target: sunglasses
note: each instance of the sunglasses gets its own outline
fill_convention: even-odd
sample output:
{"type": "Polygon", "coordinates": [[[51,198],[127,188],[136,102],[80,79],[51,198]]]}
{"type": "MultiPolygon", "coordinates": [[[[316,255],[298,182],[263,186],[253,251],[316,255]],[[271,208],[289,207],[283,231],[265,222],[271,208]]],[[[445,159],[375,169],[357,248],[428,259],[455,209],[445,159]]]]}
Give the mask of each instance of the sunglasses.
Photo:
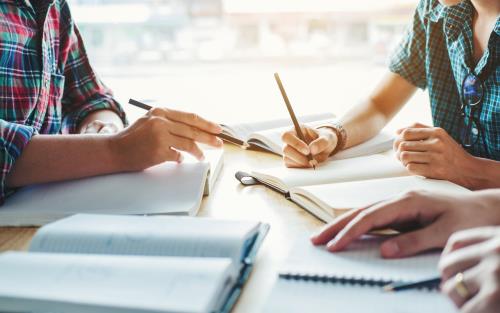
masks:
{"type": "MultiPolygon", "coordinates": [[[[461,114],[462,120],[461,137],[461,143],[464,148],[468,149],[477,143],[482,133],[481,125],[477,116],[480,112],[484,96],[484,89],[482,81],[474,74],[468,74],[465,78],[462,84],[462,97],[461,114]]],[[[484,141],[484,135],[483,137],[483,142],[485,151],[488,151],[484,141]]]]}

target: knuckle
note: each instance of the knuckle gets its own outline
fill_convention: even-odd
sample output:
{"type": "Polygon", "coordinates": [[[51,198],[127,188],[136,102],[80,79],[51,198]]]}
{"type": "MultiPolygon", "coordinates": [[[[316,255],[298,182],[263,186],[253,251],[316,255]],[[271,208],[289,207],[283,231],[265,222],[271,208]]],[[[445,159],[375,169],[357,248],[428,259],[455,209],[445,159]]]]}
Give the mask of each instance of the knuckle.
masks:
{"type": "Polygon", "coordinates": [[[406,151],[404,151],[400,153],[400,159],[403,161],[408,161],[409,157],[410,157],[410,153],[406,151]]]}
{"type": "Polygon", "coordinates": [[[157,107],[153,107],[155,108],[150,109],[150,111],[149,111],[151,115],[155,116],[159,116],[164,114],[164,109],[157,107]]]}

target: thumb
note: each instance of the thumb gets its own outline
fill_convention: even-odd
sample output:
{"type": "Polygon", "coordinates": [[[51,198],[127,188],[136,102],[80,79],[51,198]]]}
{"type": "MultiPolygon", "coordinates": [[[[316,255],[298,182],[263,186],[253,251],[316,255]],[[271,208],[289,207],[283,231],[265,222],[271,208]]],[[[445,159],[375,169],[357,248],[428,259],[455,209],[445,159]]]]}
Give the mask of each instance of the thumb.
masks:
{"type": "Polygon", "coordinates": [[[394,238],[387,240],[380,246],[381,254],[384,258],[398,258],[411,256],[424,251],[435,248],[440,248],[444,246],[446,242],[446,238],[439,232],[439,228],[434,223],[428,227],[400,235],[394,238]]]}

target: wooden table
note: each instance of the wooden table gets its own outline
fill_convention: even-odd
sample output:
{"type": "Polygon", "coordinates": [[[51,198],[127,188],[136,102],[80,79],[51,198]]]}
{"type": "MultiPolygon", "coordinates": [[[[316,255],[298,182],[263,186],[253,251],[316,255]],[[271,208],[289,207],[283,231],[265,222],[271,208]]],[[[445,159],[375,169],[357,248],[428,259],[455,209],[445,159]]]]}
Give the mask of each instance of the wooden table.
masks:
{"type": "MultiPolygon", "coordinates": [[[[277,268],[287,255],[295,238],[302,236],[308,236],[323,223],[287,200],[282,196],[262,186],[242,187],[234,177],[235,172],[239,170],[247,170],[282,165],[281,158],[268,153],[252,151],[246,151],[232,145],[225,145],[224,166],[212,194],[203,200],[200,216],[234,219],[257,220],[271,224],[271,229],[259,253],[254,270],[233,312],[259,312],[263,307],[267,297],[276,279],[277,268]]],[[[13,250],[25,250],[37,228],[0,228],[0,251],[13,250]]]]}

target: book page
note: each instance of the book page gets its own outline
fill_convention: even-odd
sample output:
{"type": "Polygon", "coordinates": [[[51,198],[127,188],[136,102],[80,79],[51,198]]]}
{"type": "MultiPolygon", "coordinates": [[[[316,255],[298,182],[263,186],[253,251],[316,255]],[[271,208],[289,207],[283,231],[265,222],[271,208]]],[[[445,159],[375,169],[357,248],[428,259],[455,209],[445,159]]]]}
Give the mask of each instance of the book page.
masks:
{"type": "Polygon", "coordinates": [[[282,189],[287,191],[294,187],[316,185],[340,182],[355,181],[376,178],[391,177],[409,175],[408,171],[405,168],[394,156],[378,155],[367,156],[342,160],[330,161],[319,165],[316,169],[295,169],[282,166],[261,171],[253,171],[252,175],[258,179],[266,181],[277,186],[282,189]]]}
{"type": "MultiPolygon", "coordinates": [[[[289,127],[294,126],[290,118],[281,118],[283,119],[268,120],[250,123],[245,123],[222,125],[223,129],[225,129],[227,133],[241,140],[246,141],[250,138],[252,133],[254,133],[266,130],[277,128],[289,127]]],[[[316,114],[301,116],[298,117],[298,120],[302,123],[308,123],[321,120],[333,119],[335,116],[331,113],[322,113],[320,114],[316,114]]]]}
{"type": "Polygon", "coordinates": [[[280,272],[302,273],[343,278],[364,279],[392,281],[413,281],[427,279],[439,276],[439,272],[437,267],[440,255],[438,252],[422,254],[412,257],[397,259],[385,259],[380,256],[379,247],[383,239],[375,237],[367,237],[353,243],[344,251],[333,253],[328,252],[324,246],[313,246],[307,238],[299,239],[292,249],[285,263],[281,268],[280,272]]]}
{"type": "Polygon", "coordinates": [[[340,312],[345,313],[358,313],[362,312],[371,313],[420,313],[427,312],[454,313],[458,312],[451,300],[441,293],[417,290],[411,290],[395,293],[384,292],[377,288],[368,286],[332,284],[308,281],[298,281],[279,279],[273,289],[263,308],[264,313],[286,312],[291,313],[301,313],[305,312],[324,313],[340,312]]]}
{"type": "Polygon", "coordinates": [[[462,193],[470,192],[469,190],[460,186],[447,181],[428,179],[418,176],[407,176],[405,177],[398,177],[366,180],[360,181],[308,186],[291,189],[292,199],[295,195],[304,196],[313,201],[320,207],[330,209],[326,211],[331,214],[336,210],[343,210],[364,207],[374,203],[392,198],[409,191],[422,190],[427,190],[435,192],[450,193],[462,193]]]}
{"type": "Polygon", "coordinates": [[[85,253],[170,256],[213,257],[225,257],[230,258],[239,264],[245,251],[245,242],[255,236],[259,226],[259,222],[222,220],[208,218],[170,217],[120,216],[79,214],[42,227],[36,234],[31,243],[30,251],[41,252],[85,253]]]}
{"type": "Polygon", "coordinates": [[[231,260],[222,258],[179,258],[89,255],[32,253],[7,253],[0,256],[0,306],[4,311],[43,312],[91,312],[95,313],[122,312],[182,312],[205,313],[212,312],[218,309],[219,299],[227,295],[228,285],[233,284],[235,278],[230,272],[231,260]]]}
{"type": "Polygon", "coordinates": [[[351,158],[356,157],[370,155],[387,151],[392,149],[394,140],[394,135],[386,131],[382,131],[374,137],[360,144],[338,152],[330,159],[337,160],[351,158]]]}
{"type": "Polygon", "coordinates": [[[205,186],[208,170],[208,163],[194,162],[187,162],[180,164],[173,162],[167,162],[139,172],[113,174],[62,182],[36,185],[23,188],[8,198],[0,210],[0,225],[21,226],[42,225],[55,220],[78,213],[119,214],[168,214],[195,215],[199,208],[205,186]]]}

